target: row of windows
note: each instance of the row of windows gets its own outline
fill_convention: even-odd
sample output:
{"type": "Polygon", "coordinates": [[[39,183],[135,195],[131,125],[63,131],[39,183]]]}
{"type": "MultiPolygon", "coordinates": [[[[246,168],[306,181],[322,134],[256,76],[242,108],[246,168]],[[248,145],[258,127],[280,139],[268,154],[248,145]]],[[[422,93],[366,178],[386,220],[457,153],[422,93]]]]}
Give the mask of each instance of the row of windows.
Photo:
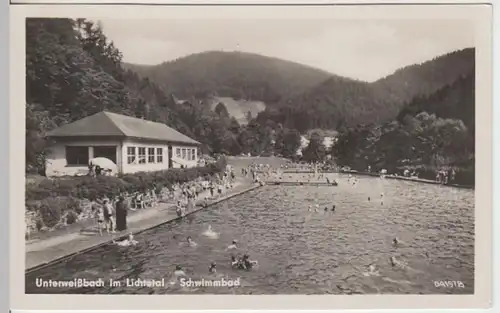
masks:
{"type": "Polygon", "coordinates": [[[143,147],[127,147],[127,163],[130,164],[163,163],[163,148],[143,147]]]}
{"type": "MultiPolygon", "coordinates": [[[[163,148],[145,147],[127,147],[127,163],[129,164],[164,163],[163,148]]],[[[89,159],[89,146],[66,146],[66,159],[68,165],[88,165],[89,159]]],[[[93,157],[105,157],[111,160],[116,164],[116,146],[97,146],[93,148],[93,157]]],[[[192,161],[196,160],[196,148],[176,148],[176,157],[185,160],[192,161]]]]}
{"type": "MultiPolygon", "coordinates": [[[[90,157],[90,151],[89,146],[66,146],[66,161],[68,165],[88,165],[90,157]]],[[[109,159],[116,164],[116,146],[93,146],[93,157],[104,157],[109,159]]]]}
{"type": "Polygon", "coordinates": [[[176,157],[179,158],[190,161],[192,161],[196,160],[196,149],[192,148],[176,148],[176,157]]]}

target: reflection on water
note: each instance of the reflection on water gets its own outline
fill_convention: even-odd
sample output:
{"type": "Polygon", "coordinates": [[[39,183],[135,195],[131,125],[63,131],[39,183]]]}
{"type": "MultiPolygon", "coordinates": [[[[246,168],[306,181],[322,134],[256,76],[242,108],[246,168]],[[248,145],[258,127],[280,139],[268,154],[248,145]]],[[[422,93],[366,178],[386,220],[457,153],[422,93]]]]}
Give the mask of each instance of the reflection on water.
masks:
{"type": "Polygon", "coordinates": [[[267,186],[229,200],[196,215],[193,221],[182,221],[158,227],[136,236],[140,244],[130,247],[107,246],[56,265],[26,275],[26,293],[61,293],[146,294],[189,293],[257,294],[362,294],[379,293],[434,294],[439,293],[470,294],[474,292],[474,191],[441,186],[367,177],[361,177],[354,187],[345,176],[335,176],[340,183],[338,187],[289,187],[267,186]],[[240,278],[241,286],[230,288],[210,287],[190,288],[168,283],[166,287],[128,287],[74,288],[37,288],[34,279],[55,280],[71,280],[75,278],[114,280],[137,279],[165,279],[169,282],[176,265],[180,265],[191,279],[240,278]],[[259,260],[259,267],[250,271],[233,270],[230,263],[231,255],[248,253],[251,259],[259,260]],[[434,281],[462,281],[464,288],[435,287],[434,281]],[[217,263],[217,273],[209,273],[208,268],[212,261],[217,263]],[[226,250],[233,240],[238,240],[237,250],[226,250]],[[189,235],[198,245],[194,248],[185,241],[189,235]],[[217,236],[207,236],[208,224],[217,236]],[[317,205],[321,209],[308,211],[308,207],[317,205]],[[335,212],[323,209],[336,205],[335,212]],[[398,244],[392,242],[397,236],[398,244]]]}

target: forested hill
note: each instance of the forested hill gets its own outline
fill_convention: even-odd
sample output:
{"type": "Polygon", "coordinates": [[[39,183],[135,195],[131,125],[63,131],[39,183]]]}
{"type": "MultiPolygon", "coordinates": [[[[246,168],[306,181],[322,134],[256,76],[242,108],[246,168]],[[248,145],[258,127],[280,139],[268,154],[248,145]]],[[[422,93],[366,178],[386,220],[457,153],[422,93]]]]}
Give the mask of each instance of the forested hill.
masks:
{"type": "Polygon", "coordinates": [[[461,120],[473,135],[475,132],[475,74],[473,70],[468,75],[458,78],[455,82],[440,89],[432,95],[417,97],[402,109],[398,116],[398,120],[402,121],[407,115],[414,116],[422,112],[426,112],[430,114],[434,114],[438,117],[443,118],[448,118],[461,120]]]}
{"type": "Polygon", "coordinates": [[[459,78],[474,72],[475,68],[475,48],[468,48],[461,50],[452,52],[435,58],[424,63],[411,65],[400,69],[394,73],[373,83],[373,86],[381,96],[387,97],[390,102],[408,103],[416,97],[428,96],[440,89],[455,82],[459,78]]]}
{"type": "Polygon", "coordinates": [[[403,107],[417,98],[426,98],[443,88],[450,85],[458,79],[474,72],[475,64],[474,49],[470,48],[450,53],[420,64],[413,65],[403,68],[384,78],[373,83],[369,83],[333,77],[300,95],[281,102],[279,106],[270,107],[259,115],[259,120],[271,119],[288,127],[295,128],[302,132],[312,128],[339,129],[344,126],[354,126],[360,124],[372,124],[383,123],[395,118],[403,107]]]}
{"type": "Polygon", "coordinates": [[[348,164],[357,169],[365,169],[369,164],[375,170],[383,168],[395,171],[405,168],[416,169],[427,178],[434,178],[436,169],[453,167],[459,171],[458,177],[461,183],[474,185],[475,159],[475,81],[474,70],[467,75],[459,78],[454,82],[440,89],[433,94],[417,97],[402,109],[396,120],[384,124],[369,126],[361,125],[357,127],[344,129],[339,137],[335,149],[336,160],[341,164],[348,164]]]}
{"type": "Polygon", "coordinates": [[[278,102],[293,95],[297,95],[321,83],[331,77],[330,73],[293,62],[249,53],[210,51],[191,55],[155,66],[148,66],[128,64],[123,64],[124,67],[135,71],[140,75],[148,78],[160,85],[163,90],[168,94],[172,93],[181,98],[188,98],[194,96],[201,99],[211,95],[223,97],[232,97],[236,99],[258,100],[270,104],[278,102]]]}

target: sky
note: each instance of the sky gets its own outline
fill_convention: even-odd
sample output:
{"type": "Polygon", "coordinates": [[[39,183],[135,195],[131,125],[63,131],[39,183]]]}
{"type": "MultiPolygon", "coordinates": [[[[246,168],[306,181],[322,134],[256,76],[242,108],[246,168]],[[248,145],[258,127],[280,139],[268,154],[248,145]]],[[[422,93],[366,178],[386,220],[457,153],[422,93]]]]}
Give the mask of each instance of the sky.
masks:
{"type": "Polygon", "coordinates": [[[238,51],[254,53],[296,62],[321,69],[334,74],[365,81],[374,81],[390,74],[401,67],[426,61],[452,51],[474,46],[474,30],[471,24],[461,20],[381,20],[283,19],[279,20],[263,19],[189,19],[164,19],[160,20],[120,19],[105,19],[100,21],[105,34],[123,54],[123,62],[150,65],[154,65],[204,51],[238,51]]]}

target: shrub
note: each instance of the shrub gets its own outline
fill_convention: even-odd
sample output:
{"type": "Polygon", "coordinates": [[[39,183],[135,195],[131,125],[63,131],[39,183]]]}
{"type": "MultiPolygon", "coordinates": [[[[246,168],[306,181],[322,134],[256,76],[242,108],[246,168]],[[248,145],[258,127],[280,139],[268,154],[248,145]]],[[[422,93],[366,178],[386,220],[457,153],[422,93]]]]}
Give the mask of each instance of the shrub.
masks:
{"type": "Polygon", "coordinates": [[[50,197],[41,202],[40,209],[41,218],[43,223],[46,227],[51,228],[57,225],[61,219],[62,211],[62,207],[57,198],[50,197]]]}
{"type": "Polygon", "coordinates": [[[131,193],[139,191],[144,192],[149,189],[158,189],[164,186],[169,187],[176,183],[184,183],[206,175],[207,174],[212,175],[217,172],[212,166],[206,168],[174,169],[157,172],[143,172],[132,174],[127,174],[117,177],[100,176],[95,178],[87,177],[75,177],[71,180],[62,178],[60,182],[58,179],[46,179],[44,186],[26,186],[26,202],[34,200],[43,200],[52,197],[68,197],[93,200],[103,197],[114,197],[125,191],[131,193]]]}

